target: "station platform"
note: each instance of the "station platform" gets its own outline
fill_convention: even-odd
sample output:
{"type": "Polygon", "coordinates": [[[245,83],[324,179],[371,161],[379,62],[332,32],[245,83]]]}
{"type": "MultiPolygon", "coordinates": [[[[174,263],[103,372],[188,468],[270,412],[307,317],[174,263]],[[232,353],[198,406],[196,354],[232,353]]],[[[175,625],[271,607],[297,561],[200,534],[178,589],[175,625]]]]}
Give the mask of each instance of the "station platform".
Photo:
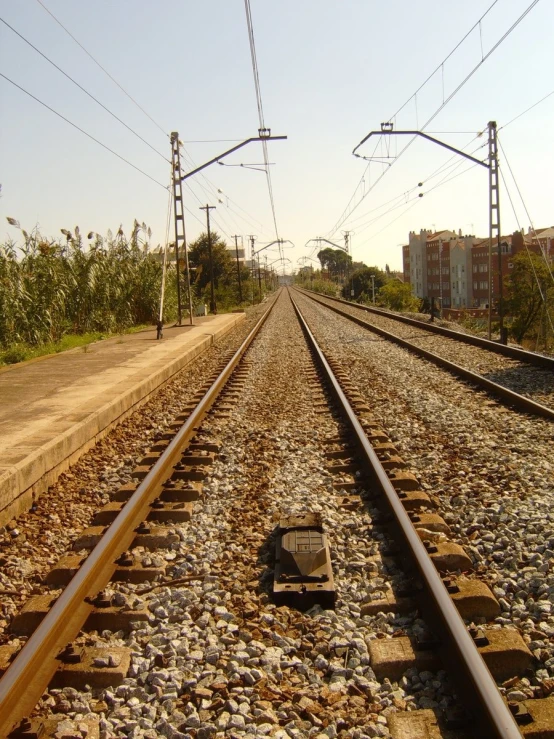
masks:
{"type": "Polygon", "coordinates": [[[195,326],[164,327],[164,338],[157,341],[155,328],[114,337],[62,353],[39,358],[16,365],[0,368],[0,526],[31,507],[33,500],[55,482],[59,475],[63,472],[112,428],[147,399],[150,394],[244,319],[244,312],[194,318],[195,326]]]}

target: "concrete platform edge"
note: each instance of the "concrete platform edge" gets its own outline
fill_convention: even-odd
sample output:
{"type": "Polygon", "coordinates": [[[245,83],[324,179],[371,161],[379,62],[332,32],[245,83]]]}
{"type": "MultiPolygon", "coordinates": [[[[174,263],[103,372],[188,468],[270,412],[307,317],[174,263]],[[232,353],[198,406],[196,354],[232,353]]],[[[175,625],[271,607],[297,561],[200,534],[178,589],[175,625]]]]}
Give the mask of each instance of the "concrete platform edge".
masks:
{"type": "Polygon", "coordinates": [[[178,372],[204,352],[219,339],[234,328],[245,318],[245,314],[224,314],[230,320],[220,327],[210,328],[209,324],[201,326],[202,332],[192,345],[188,345],[180,355],[161,367],[155,368],[149,375],[135,383],[121,394],[90,413],[85,420],[80,421],[42,446],[38,447],[20,462],[9,467],[0,468],[0,525],[3,525],[31,507],[37,498],[101,439],[148,400],[150,396],[178,372]]]}

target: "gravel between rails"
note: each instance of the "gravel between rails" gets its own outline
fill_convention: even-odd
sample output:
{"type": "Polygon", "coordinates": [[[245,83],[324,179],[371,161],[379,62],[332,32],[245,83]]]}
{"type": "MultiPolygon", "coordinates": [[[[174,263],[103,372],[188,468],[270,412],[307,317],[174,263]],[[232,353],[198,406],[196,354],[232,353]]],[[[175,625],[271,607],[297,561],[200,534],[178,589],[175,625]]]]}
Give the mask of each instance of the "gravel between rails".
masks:
{"type": "Polygon", "coordinates": [[[238,347],[265,309],[266,304],[248,309],[246,320],[185,368],[161,388],[131,416],[125,420],[88,452],[45,493],[41,495],[31,510],[0,529],[0,643],[4,643],[9,635],[9,623],[30,595],[43,592],[42,579],[59,557],[68,550],[76,537],[86,527],[97,510],[109,501],[109,495],[131,479],[130,474],[151,444],[152,438],[169,424],[198,390],[208,376],[220,365],[222,356],[227,352],[238,347]]]}
{"type": "Polygon", "coordinates": [[[554,371],[533,366],[487,350],[432,333],[390,318],[368,312],[356,307],[328,300],[323,296],[318,296],[318,300],[322,300],[328,304],[336,306],[348,313],[411,342],[416,346],[425,349],[491,380],[550,408],[554,408],[554,371]]]}
{"type": "Polygon", "coordinates": [[[522,681],[518,691],[530,696],[537,693],[537,682],[554,677],[554,423],[511,411],[457,380],[448,373],[388,342],[372,339],[366,330],[300,296],[298,302],[319,342],[339,360],[410,467],[419,477],[423,488],[440,498],[440,511],[451,527],[453,534],[472,556],[477,571],[481,572],[500,601],[503,613],[497,620],[499,625],[514,624],[520,629],[539,663],[534,680],[522,681]]]}
{"type": "Polygon", "coordinates": [[[132,634],[103,632],[83,639],[96,646],[129,646],[133,653],[131,674],[117,689],[83,693],[70,688],[50,691],[42,701],[40,712],[48,710],[80,722],[92,714],[100,717],[101,737],[168,737],[175,739],[218,737],[351,737],[355,739],[389,736],[385,717],[392,711],[451,704],[453,694],[443,673],[409,671],[399,684],[376,680],[369,663],[368,643],[374,638],[389,638],[396,632],[419,633],[424,625],[413,617],[361,616],[361,605],[383,590],[396,572],[385,572],[378,553],[385,537],[372,520],[375,512],[369,503],[354,512],[339,508],[340,497],[325,461],[323,439],[336,436],[341,424],[329,413],[317,412],[313,402],[324,397],[321,391],[307,389],[305,373],[314,367],[287,293],[283,293],[248,355],[249,375],[240,399],[227,418],[209,417],[201,432],[219,441],[222,449],[204,484],[204,497],[196,503],[192,522],[173,526],[181,538],[169,551],[144,557],[171,565],[172,579],[195,575],[200,579],[173,588],[168,585],[141,596],[140,587],[118,582],[113,588],[122,604],[146,604],[153,616],[148,624],[140,623],[132,634]],[[272,580],[273,533],[281,513],[306,510],[321,511],[330,540],[338,599],[335,612],[316,606],[306,613],[274,605],[268,594],[272,580]]]}

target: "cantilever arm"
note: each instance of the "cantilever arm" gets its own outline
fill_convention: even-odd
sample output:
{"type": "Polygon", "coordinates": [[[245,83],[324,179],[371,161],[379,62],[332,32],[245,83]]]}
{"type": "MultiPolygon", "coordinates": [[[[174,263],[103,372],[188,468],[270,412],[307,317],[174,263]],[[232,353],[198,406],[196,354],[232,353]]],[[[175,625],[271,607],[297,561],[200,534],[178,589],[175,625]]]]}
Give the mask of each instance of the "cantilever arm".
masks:
{"type": "Polygon", "coordinates": [[[187,173],[181,177],[181,181],[185,180],[202,170],[246,145],[254,141],[283,140],[287,139],[287,136],[264,136],[262,137],[253,137],[246,140],[226,151],[202,165],[187,173]]]}
{"type": "Polygon", "coordinates": [[[364,137],[351,153],[355,156],[360,157],[356,152],[369,138],[375,135],[383,135],[387,136],[396,135],[406,135],[419,136],[443,147],[467,159],[488,169],[490,169],[490,165],[488,163],[478,159],[423,132],[415,130],[398,131],[384,130],[372,131],[365,137],[364,137]]]}

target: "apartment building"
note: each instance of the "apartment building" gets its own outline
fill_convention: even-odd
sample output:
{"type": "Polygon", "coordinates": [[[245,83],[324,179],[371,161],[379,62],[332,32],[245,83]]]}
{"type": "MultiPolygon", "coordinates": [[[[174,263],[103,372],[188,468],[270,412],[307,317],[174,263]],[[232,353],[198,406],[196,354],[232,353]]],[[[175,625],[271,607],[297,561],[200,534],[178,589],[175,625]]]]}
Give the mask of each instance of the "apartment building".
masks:
{"type": "MultiPolygon", "coordinates": [[[[448,230],[440,231],[421,230],[419,234],[410,231],[408,244],[402,247],[404,281],[409,282],[415,295],[421,298],[434,299],[445,308],[483,308],[488,306],[489,290],[489,240],[448,230]]],[[[525,248],[544,256],[554,264],[554,226],[524,233],[517,231],[511,235],[501,237],[501,270],[504,282],[510,273],[513,256],[525,248]]],[[[499,273],[498,252],[495,244],[492,259],[493,296],[499,296],[499,273]]]]}
{"type": "Polygon", "coordinates": [[[457,233],[449,230],[437,231],[421,230],[419,234],[410,231],[408,244],[403,247],[403,267],[404,281],[410,283],[416,296],[422,298],[434,299],[445,307],[467,305],[468,289],[469,256],[474,237],[470,236],[462,236],[461,231],[457,233]]]}

